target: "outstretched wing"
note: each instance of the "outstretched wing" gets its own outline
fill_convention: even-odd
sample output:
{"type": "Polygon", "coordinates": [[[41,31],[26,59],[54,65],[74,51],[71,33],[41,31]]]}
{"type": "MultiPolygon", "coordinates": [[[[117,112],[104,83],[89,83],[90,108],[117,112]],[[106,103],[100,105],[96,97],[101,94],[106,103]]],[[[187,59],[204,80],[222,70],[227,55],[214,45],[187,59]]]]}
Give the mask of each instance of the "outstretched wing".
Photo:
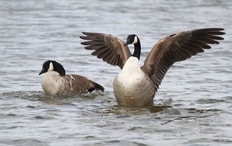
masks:
{"type": "Polygon", "coordinates": [[[223,40],[224,38],[219,35],[224,35],[223,28],[205,28],[203,29],[199,29],[187,31],[179,32],[181,33],[171,35],[166,37],[162,39],[153,47],[151,51],[148,55],[144,63],[144,66],[142,66],[142,70],[146,73],[147,73],[153,82],[155,86],[155,90],[157,91],[162,80],[169,68],[171,66],[176,62],[185,60],[199,53],[204,52],[204,49],[209,49],[212,47],[208,44],[219,44],[218,40],[223,40]]]}
{"type": "Polygon", "coordinates": [[[128,47],[126,46],[124,46],[124,42],[120,39],[113,36],[109,34],[97,33],[85,32],[81,32],[86,36],[80,36],[80,38],[88,41],[82,42],[81,43],[82,45],[86,45],[85,49],[90,50],[94,50],[92,53],[92,55],[97,56],[97,58],[102,59],[106,62],[112,65],[116,65],[120,67],[122,69],[124,65],[127,60],[131,55],[131,53],[128,47]]]}

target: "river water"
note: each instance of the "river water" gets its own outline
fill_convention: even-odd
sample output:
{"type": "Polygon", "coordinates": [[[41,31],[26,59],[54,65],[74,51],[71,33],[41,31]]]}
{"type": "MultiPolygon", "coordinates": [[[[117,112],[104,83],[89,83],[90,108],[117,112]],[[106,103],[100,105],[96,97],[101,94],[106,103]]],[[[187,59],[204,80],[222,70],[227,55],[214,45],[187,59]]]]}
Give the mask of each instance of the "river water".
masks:
{"type": "Polygon", "coordinates": [[[0,0],[0,120],[0,145],[35,146],[47,146],[80,145],[88,146],[113,145],[141,146],[154,145],[185,145],[189,146],[224,145],[232,145],[232,65],[231,61],[232,55],[231,47],[232,43],[232,1],[226,0],[194,0],[190,1],[180,0],[173,1],[167,0],[149,0],[145,1],[133,0],[119,0],[115,1],[99,0],[92,1],[60,0],[0,0]],[[155,97],[155,108],[132,108],[118,107],[113,93],[112,84],[114,78],[121,69],[110,65],[95,57],[90,55],[90,51],[85,50],[80,44],[81,40],[79,37],[82,31],[109,33],[125,40],[128,34],[135,33],[140,37],[142,47],[141,66],[152,46],[162,37],[185,30],[205,27],[225,27],[225,40],[218,45],[212,45],[212,49],[205,52],[183,62],[179,62],[170,68],[161,85],[155,97]],[[41,78],[38,74],[42,67],[43,62],[49,59],[53,59],[63,64],[67,73],[73,73],[83,75],[97,82],[105,87],[105,93],[95,92],[87,95],[63,96],[47,96],[43,93],[40,83],[41,78]]]}

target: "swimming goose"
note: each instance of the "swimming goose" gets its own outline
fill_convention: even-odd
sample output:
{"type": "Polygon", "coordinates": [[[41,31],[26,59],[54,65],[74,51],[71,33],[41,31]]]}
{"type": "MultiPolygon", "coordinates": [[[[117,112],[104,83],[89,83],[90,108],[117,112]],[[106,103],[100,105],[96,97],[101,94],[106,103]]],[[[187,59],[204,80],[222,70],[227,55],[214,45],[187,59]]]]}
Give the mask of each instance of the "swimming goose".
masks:
{"type": "Polygon", "coordinates": [[[117,65],[122,69],[120,73],[115,77],[113,84],[114,94],[119,105],[128,106],[153,106],[153,100],[161,82],[169,68],[176,62],[185,60],[199,53],[204,52],[204,49],[209,49],[212,47],[208,44],[219,44],[218,40],[222,40],[225,39],[219,36],[224,35],[223,28],[204,28],[202,29],[198,29],[180,32],[181,33],[173,34],[163,38],[156,43],[150,52],[145,60],[144,65],[140,68],[139,62],[141,50],[141,46],[140,41],[138,36],[134,34],[128,36],[125,44],[121,39],[120,39],[109,34],[97,33],[85,32],[81,32],[85,35],[80,37],[80,38],[87,41],[81,43],[82,45],[86,45],[85,49],[89,50],[93,50],[92,55],[96,56],[106,62],[112,65],[117,65]],[[134,45],[134,51],[132,55],[127,45],[132,44],[134,45]]]}
{"type": "Polygon", "coordinates": [[[42,78],[41,84],[43,89],[46,94],[51,95],[60,95],[79,94],[84,94],[90,92],[92,92],[94,90],[100,90],[103,92],[104,92],[104,88],[100,85],[99,84],[88,79],[82,76],[74,74],[67,75],[65,74],[65,70],[61,64],[57,62],[52,60],[48,60],[43,63],[42,69],[39,75],[44,74],[42,78]]]}

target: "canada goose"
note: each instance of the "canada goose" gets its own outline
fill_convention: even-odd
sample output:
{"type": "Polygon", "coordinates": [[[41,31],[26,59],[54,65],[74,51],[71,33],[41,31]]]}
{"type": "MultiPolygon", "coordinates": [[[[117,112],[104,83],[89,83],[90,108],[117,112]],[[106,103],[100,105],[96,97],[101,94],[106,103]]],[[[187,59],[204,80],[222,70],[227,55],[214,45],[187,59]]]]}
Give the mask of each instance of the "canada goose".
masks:
{"type": "Polygon", "coordinates": [[[118,105],[131,106],[153,106],[153,100],[156,93],[162,80],[169,68],[176,62],[185,60],[197,54],[197,53],[204,52],[204,49],[209,49],[212,47],[208,44],[219,44],[218,40],[222,40],[225,39],[219,36],[224,35],[223,28],[204,28],[202,29],[198,29],[187,31],[185,31],[165,37],[158,41],[154,46],[148,55],[142,67],[140,67],[138,60],[140,59],[141,47],[140,41],[137,35],[133,34],[128,36],[125,44],[121,39],[120,39],[108,34],[85,32],[81,32],[85,35],[80,37],[80,38],[87,41],[81,43],[82,45],[86,45],[85,49],[89,50],[93,50],[92,55],[96,56],[106,62],[110,64],[119,66],[122,70],[115,78],[113,84],[114,93],[118,103],[118,105]],[[134,51],[132,55],[127,45],[134,44],[134,51]]]}
{"type": "Polygon", "coordinates": [[[61,64],[57,62],[52,60],[48,60],[43,63],[42,69],[40,73],[38,74],[40,75],[44,73],[41,83],[43,89],[46,94],[51,95],[60,95],[79,94],[85,94],[94,90],[100,90],[103,92],[104,92],[104,88],[100,85],[99,84],[88,79],[82,76],[74,74],[67,75],[65,74],[65,70],[61,64]]]}

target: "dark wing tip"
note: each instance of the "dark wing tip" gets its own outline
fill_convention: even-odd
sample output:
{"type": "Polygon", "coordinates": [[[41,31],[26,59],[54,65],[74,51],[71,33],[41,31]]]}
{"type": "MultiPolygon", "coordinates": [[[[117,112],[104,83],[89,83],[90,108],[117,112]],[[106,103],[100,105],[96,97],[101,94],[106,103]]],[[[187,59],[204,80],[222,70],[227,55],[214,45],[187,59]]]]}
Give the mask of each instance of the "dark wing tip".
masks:
{"type": "Polygon", "coordinates": [[[84,39],[91,33],[89,32],[82,32],[83,35],[86,35],[84,36],[79,36],[79,38],[84,39]]]}
{"type": "Polygon", "coordinates": [[[201,30],[214,31],[223,31],[225,29],[223,28],[202,28],[198,29],[195,30],[201,30]]]}
{"type": "Polygon", "coordinates": [[[79,36],[79,38],[84,39],[85,39],[86,36],[79,36]]]}
{"type": "Polygon", "coordinates": [[[92,36],[103,35],[107,35],[103,33],[89,32],[83,32],[81,33],[87,36],[92,36]]]}
{"type": "Polygon", "coordinates": [[[100,91],[104,92],[104,87],[99,84],[97,84],[96,82],[95,87],[97,90],[102,90],[100,91]]]}
{"type": "Polygon", "coordinates": [[[227,33],[223,32],[224,28],[201,28],[203,29],[198,29],[192,30],[192,33],[205,33],[213,35],[223,35],[227,33]]]}
{"type": "Polygon", "coordinates": [[[104,87],[99,84],[95,82],[93,82],[94,86],[94,87],[89,88],[88,91],[91,92],[94,90],[102,90],[100,91],[104,92],[104,87]]]}
{"type": "Polygon", "coordinates": [[[95,34],[92,32],[82,32],[82,34],[87,35],[95,34]]]}

